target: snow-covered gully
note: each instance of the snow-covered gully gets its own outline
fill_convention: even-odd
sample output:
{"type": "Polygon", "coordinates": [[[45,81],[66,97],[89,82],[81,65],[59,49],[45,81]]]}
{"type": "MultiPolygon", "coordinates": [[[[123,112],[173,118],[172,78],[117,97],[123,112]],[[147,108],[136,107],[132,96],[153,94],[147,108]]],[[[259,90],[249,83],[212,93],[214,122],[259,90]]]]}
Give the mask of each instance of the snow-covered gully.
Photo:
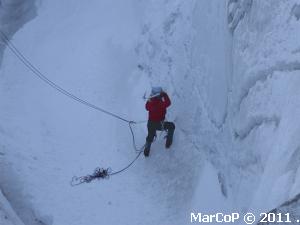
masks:
{"type": "MultiPolygon", "coordinates": [[[[63,0],[9,0],[0,2],[0,27],[23,55],[49,79],[72,94],[119,116],[130,120],[143,121],[147,118],[143,96],[153,86],[162,86],[171,97],[172,103],[166,118],[176,124],[174,143],[169,151],[164,149],[164,133],[159,133],[148,158],[141,157],[125,172],[109,178],[73,187],[69,183],[72,176],[90,174],[97,166],[117,171],[127,165],[136,155],[128,125],[69,99],[43,83],[1,42],[0,47],[1,62],[0,75],[0,190],[0,224],[7,225],[127,225],[177,225],[190,224],[191,212],[209,214],[220,212],[225,214],[253,212],[258,219],[261,212],[290,213],[292,218],[299,218],[300,156],[299,126],[300,114],[299,5],[299,0],[227,0],[181,0],[167,1],[145,0],[91,0],[87,2],[63,0]]],[[[137,145],[143,146],[147,133],[145,122],[132,125],[137,145]]],[[[234,224],[245,224],[241,219],[234,224]]]]}

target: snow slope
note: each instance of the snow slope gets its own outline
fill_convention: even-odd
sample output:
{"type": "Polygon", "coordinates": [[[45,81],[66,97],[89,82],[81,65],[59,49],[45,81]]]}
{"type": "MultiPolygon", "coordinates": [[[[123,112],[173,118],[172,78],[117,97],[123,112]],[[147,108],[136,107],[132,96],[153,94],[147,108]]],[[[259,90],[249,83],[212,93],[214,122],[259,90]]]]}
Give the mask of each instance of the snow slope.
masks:
{"type": "MultiPolygon", "coordinates": [[[[278,207],[270,211],[270,213],[274,213],[277,214],[281,213],[283,215],[282,217],[282,221],[291,221],[286,223],[295,224],[299,223],[297,222],[296,222],[300,217],[300,212],[299,208],[300,204],[299,201],[300,195],[298,194],[293,198],[285,202],[278,207]]],[[[259,225],[264,224],[282,224],[282,222],[278,221],[274,222],[270,222],[258,223],[259,225]]]]}
{"type": "MultiPolygon", "coordinates": [[[[232,83],[232,91],[230,105],[230,129],[234,136],[232,155],[240,162],[242,157],[249,158],[248,165],[244,162],[242,173],[248,174],[246,180],[254,180],[254,185],[247,191],[249,199],[248,206],[255,211],[262,212],[267,211],[281,204],[299,193],[299,142],[297,137],[299,132],[298,116],[299,106],[299,77],[300,73],[299,48],[299,21],[294,11],[298,1],[276,1],[275,5],[273,1],[254,1],[249,10],[234,31],[233,36],[233,61],[234,67],[232,83]]],[[[247,181],[241,187],[249,185],[247,181]]]]}
{"type": "MultiPolygon", "coordinates": [[[[189,220],[189,214],[187,210],[197,184],[197,176],[201,161],[197,154],[187,154],[194,146],[185,141],[185,136],[177,136],[172,151],[164,151],[162,135],[153,146],[150,160],[140,159],[136,165],[125,173],[106,180],[72,188],[69,183],[72,175],[85,175],[92,172],[97,166],[110,167],[115,171],[120,169],[136,156],[132,144],[128,124],[87,108],[63,96],[44,84],[22,65],[7,48],[1,70],[1,112],[2,157],[1,162],[4,172],[1,178],[2,186],[14,208],[25,224],[56,224],[60,225],[71,224],[182,224],[189,220]]],[[[25,56],[51,79],[73,93],[123,117],[136,120],[145,120],[146,114],[142,97],[144,90],[150,87],[148,76],[142,76],[137,67],[136,43],[140,41],[140,20],[143,4],[133,1],[113,3],[105,1],[91,1],[84,6],[80,0],[70,5],[68,1],[51,1],[40,2],[38,6],[38,16],[16,33],[12,41],[25,56]]],[[[139,146],[144,144],[146,133],[144,124],[135,125],[136,138],[139,146]]]]}
{"type": "Polygon", "coordinates": [[[5,225],[24,225],[23,223],[15,213],[10,204],[4,196],[0,190],[0,224],[5,225]]]}
{"type": "MultiPolygon", "coordinates": [[[[35,17],[36,13],[35,2],[35,0],[28,0],[24,1],[20,0],[11,0],[7,1],[0,1],[0,25],[1,31],[5,32],[10,38],[21,26],[22,26],[27,22],[35,17]]],[[[1,40],[0,42],[0,62],[1,64],[3,51],[5,47],[1,40]]]]}
{"type": "MultiPolygon", "coordinates": [[[[260,213],[273,209],[298,194],[299,181],[299,151],[297,137],[299,128],[298,109],[299,41],[299,1],[275,1],[233,0],[226,3],[214,1],[172,2],[160,11],[165,15],[162,25],[146,26],[147,33],[142,53],[142,70],[147,73],[153,83],[168,83],[168,89],[173,91],[177,107],[173,116],[179,126],[195,145],[213,165],[216,172],[206,172],[217,178],[218,184],[211,179],[209,187],[214,190],[215,185],[219,185],[218,191],[212,191],[212,196],[218,196],[219,188],[227,199],[226,206],[221,205],[223,212],[227,208],[232,211],[260,213]],[[223,30],[228,28],[230,34],[223,30]],[[227,14],[222,10],[227,9],[227,14]]],[[[210,212],[219,210],[219,201],[211,197],[211,203],[203,202],[210,212]]],[[[199,187],[195,198],[201,202],[207,195],[207,189],[199,187]]],[[[155,16],[149,15],[149,22],[155,16]]],[[[205,208],[198,205],[196,208],[205,208]]]]}
{"type": "Polygon", "coordinates": [[[224,175],[213,166],[218,165],[224,165],[222,152],[217,152],[215,148],[222,148],[223,144],[218,139],[219,132],[222,128],[227,116],[227,94],[231,71],[231,36],[227,26],[227,14],[226,1],[170,1],[158,7],[155,1],[148,1],[148,8],[156,10],[147,11],[142,42],[138,47],[138,53],[140,57],[140,70],[149,77],[152,85],[163,85],[173,97],[173,107],[167,118],[175,121],[178,131],[184,138],[186,143],[191,143],[194,148],[188,149],[188,155],[193,155],[201,160],[203,168],[196,179],[197,183],[193,198],[185,215],[192,211],[217,212],[231,210],[231,205],[222,194],[223,188],[219,183],[224,175]],[[157,22],[151,18],[162,18],[157,22]]]}
{"type": "MultiPolygon", "coordinates": [[[[25,224],[65,225],[124,224],[190,224],[190,212],[265,212],[275,208],[284,211],[284,202],[297,196],[299,187],[299,144],[298,140],[299,82],[299,0],[293,0],[263,0],[234,0],[226,1],[212,0],[170,1],[134,0],[109,2],[92,0],[83,5],[82,1],[44,0],[37,3],[37,17],[17,32],[12,40],[22,53],[52,80],[78,96],[130,120],[144,121],[147,115],[144,109],[143,93],[153,85],[161,85],[170,95],[173,103],[167,116],[167,120],[176,121],[175,143],[170,151],[163,150],[163,134],[159,134],[148,159],[141,158],[125,173],[100,181],[72,188],[69,183],[72,176],[91,174],[96,166],[110,167],[115,171],[122,168],[136,156],[127,124],[74,102],[45,85],[20,63],[10,51],[6,49],[0,76],[0,127],[1,145],[0,150],[1,186],[12,206],[25,224]]],[[[134,126],[138,146],[143,146],[146,134],[146,125],[142,123],[134,126]]],[[[291,208],[296,211],[298,206],[297,201],[292,201],[291,208]]]]}

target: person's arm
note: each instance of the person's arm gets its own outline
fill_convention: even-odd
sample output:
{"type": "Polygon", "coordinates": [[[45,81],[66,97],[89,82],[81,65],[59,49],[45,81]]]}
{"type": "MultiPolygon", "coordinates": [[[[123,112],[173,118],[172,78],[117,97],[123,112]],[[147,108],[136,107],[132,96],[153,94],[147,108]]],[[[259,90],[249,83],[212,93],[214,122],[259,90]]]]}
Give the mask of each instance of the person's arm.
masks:
{"type": "Polygon", "coordinates": [[[148,100],[145,105],[146,110],[149,111],[151,107],[151,104],[150,100],[148,100]]]}
{"type": "Polygon", "coordinates": [[[164,102],[164,105],[166,108],[170,106],[171,105],[171,101],[169,97],[166,92],[162,92],[161,95],[164,99],[163,104],[164,102]]]}

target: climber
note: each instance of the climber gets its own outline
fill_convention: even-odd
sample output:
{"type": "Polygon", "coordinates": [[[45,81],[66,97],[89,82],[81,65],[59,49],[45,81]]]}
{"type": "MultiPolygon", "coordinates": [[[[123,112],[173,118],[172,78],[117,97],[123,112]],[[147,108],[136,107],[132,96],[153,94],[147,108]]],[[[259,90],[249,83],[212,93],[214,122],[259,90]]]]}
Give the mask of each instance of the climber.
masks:
{"type": "Polygon", "coordinates": [[[149,116],[147,125],[148,131],[148,135],[146,139],[146,142],[144,152],[145,157],[149,156],[151,144],[153,140],[156,135],[156,131],[159,130],[161,131],[166,129],[167,133],[165,147],[170,149],[171,144],[172,144],[175,127],[174,123],[165,121],[166,110],[171,104],[169,97],[166,92],[163,91],[161,87],[153,87],[151,93],[150,97],[146,103],[145,107],[148,112],[149,110],[149,116]]]}

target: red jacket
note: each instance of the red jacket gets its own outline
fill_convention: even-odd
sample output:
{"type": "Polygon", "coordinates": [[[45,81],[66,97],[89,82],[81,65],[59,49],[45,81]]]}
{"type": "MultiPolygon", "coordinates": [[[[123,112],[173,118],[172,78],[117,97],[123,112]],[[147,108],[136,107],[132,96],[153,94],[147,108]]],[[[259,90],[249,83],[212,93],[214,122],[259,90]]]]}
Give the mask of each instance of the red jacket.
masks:
{"type": "Polygon", "coordinates": [[[166,108],[170,106],[171,104],[171,102],[167,94],[162,92],[161,97],[155,97],[148,100],[145,106],[147,111],[149,111],[149,119],[150,121],[159,122],[164,120],[165,118],[166,112],[166,108]]]}

